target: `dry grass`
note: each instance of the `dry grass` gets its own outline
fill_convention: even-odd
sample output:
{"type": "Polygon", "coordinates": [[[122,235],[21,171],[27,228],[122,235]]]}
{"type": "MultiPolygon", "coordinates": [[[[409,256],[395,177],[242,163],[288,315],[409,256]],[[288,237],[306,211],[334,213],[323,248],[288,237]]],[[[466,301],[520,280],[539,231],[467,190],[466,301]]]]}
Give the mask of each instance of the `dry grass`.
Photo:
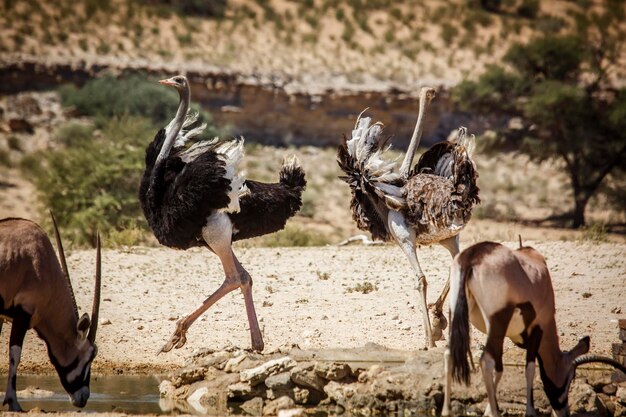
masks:
{"type": "Polygon", "coordinates": [[[61,0],[54,2],[16,0],[0,4],[0,52],[32,55],[45,59],[75,60],[82,59],[89,61],[104,59],[137,61],[143,59],[157,63],[171,63],[186,68],[208,64],[245,73],[282,74],[306,81],[343,79],[348,82],[369,83],[376,79],[410,85],[428,79],[447,84],[480,73],[486,64],[499,59],[512,42],[527,39],[537,31],[557,31],[572,22],[569,13],[579,7],[573,2],[543,2],[538,18],[523,18],[514,13],[492,14],[461,0],[444,3],[436,0],[420,2],[360,1],[340,2],[329,0],[298,2],[283,0],[230,0],[224,18],[213,19],[182,16],[163,6],[151,6],[135,1],[111,0],[106,2],[61,0]]]}

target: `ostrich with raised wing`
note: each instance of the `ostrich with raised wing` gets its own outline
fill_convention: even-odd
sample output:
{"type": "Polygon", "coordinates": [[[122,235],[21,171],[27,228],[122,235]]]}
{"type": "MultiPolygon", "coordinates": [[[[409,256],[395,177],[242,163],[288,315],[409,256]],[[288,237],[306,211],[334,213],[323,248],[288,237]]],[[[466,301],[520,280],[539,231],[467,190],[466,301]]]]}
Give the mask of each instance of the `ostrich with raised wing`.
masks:
{"type": "Polygon", "coordinates": [[[374,239],[396,242],[408,258],[415,273],[420,296],[419,305],[423,318],[426,347],[435,347],[435,341],[441,339],[446,323],[442,310],[449,288],[449,278],[433,309],[433,327],[428,314],[427,293],[427,282],[416,253],[416,245],[442,244],[453,257],[459,252],[459,233],[470,219],[473,206],[479,203],[476,168],[471,156],[474,146],[474,136],[468,136],[465,128],[460,128],[455,136],[449,140],[434,145],[422,155],[416,166],[412,169],[413,158],[420,141],[426,107],[435,96],[435,89],[425,87],[420,90],[418,119],[406,154],[398,173],[395,163],[383,159],[387,141],[382,134],[382,123],[371,124],[371,118],[359,116],[350,139],[345,138],[338,151],[338,163],[346,175],[341,178],[350,185],[352,193],[351,205],[352,215],[359,229],[370,232],[374,239]]]}
{"type": "Polygon", "coordinates": [[[199,141],[188,147],[185,143],[204,129],[204,125],[194,129],[186,130],[197,118],[188,114],[190,99],[190,87],[186,77],[179,75],[159,82],[177,89],[179,96],[179,105],[175,118],[164,128],[159,131],[146,150],[145,167],[139,193],[142,209],[150,227],[161,244],[178,249],[186,249],[196,246],[205,246],[219,257],[225,272],[224,283],[193,312],[179,321],[172,337],[160,351],[164,352],[181,347],[186,343],[186,332],[196,319],[226,294],[238,288],[242,291],[249,323],[253,350],[263,351],[264,345],[252,298],[252,279],[236,257],[231,246],[233,241],[264,235],[283,229],[287,220],[298,212],[301,206],[301,196],[306,184],[304,172],[295,156],[285,160],[279,174],[279,182],[269,184],[245,179],[237,170],[243,155],[243,139],[236,139],[199,141]]]}

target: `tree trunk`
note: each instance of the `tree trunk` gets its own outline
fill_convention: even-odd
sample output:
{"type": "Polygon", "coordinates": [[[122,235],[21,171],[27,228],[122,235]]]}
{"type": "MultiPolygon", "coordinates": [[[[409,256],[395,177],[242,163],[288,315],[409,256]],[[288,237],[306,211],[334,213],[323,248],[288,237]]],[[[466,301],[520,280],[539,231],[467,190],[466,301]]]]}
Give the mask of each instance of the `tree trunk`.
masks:
{"type": "Polygon", "coordinates": [[[575,206],[573,216],[573,221],[572,228],[578,228],[585,225],[585,210],[587,203],[589,199],[582,197],[584,198],[575,197],[575,206]]]}

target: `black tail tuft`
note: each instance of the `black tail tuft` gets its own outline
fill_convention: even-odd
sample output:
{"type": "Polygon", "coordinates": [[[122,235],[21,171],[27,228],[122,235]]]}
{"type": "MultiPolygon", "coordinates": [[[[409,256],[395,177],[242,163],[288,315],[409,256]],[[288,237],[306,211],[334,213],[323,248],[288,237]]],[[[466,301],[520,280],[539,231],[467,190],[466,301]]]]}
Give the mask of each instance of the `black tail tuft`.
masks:
{"type": "Polygon", "coordinates": [[[292,156],[284,162],[279,175],[280,179],[280,183],[288,187],[303,190],[306,185],[305,173],[303,169],[300,164],[299,160],[294,156],[292,156]]]}
{"type": "MultiPolygon", "coordinates": [[[[469,362],[470,348],[469,319],[468,306],[466,292],[466,283],[472,272],[471,266],[460,270],[461,279],[459,290],[453,316],[451,320],[450,340],[449,344],[450,346],[452,370],[452,377],[457,382],[469,385],[470,379],[470,369],[469,362]]],[[[450,279],[455,279],[453,275],[450,279]]]]}

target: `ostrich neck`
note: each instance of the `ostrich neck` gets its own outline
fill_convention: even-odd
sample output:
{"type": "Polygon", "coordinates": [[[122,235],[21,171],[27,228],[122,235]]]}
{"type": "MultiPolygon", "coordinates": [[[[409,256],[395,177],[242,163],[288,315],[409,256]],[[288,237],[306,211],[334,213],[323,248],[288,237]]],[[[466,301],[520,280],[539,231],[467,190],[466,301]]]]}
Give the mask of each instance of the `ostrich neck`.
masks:
{"type": "Polygon", "coordinates": [[[190,103],[190,93],[188,87],[179,92],[179,106],[176,114],[174,118],[166,128],[166,137],[163,144],[156,161],[155,164],[156,165],[168,156],[177,136],[181,129],[188,111],[190,103]]]}
{"type": "Polygon", "coordinates": [[[414,156],[420,141],[422,133],[422,127],[424,114],[425,112],[426,100],[424,95],[420,96],[420,97],[418,118],[416,124],[413,134],[411,138],[409,146],[403,162],[400,169],[401,175],[405,177],[407,176],[410,170],[414,156]]]}

